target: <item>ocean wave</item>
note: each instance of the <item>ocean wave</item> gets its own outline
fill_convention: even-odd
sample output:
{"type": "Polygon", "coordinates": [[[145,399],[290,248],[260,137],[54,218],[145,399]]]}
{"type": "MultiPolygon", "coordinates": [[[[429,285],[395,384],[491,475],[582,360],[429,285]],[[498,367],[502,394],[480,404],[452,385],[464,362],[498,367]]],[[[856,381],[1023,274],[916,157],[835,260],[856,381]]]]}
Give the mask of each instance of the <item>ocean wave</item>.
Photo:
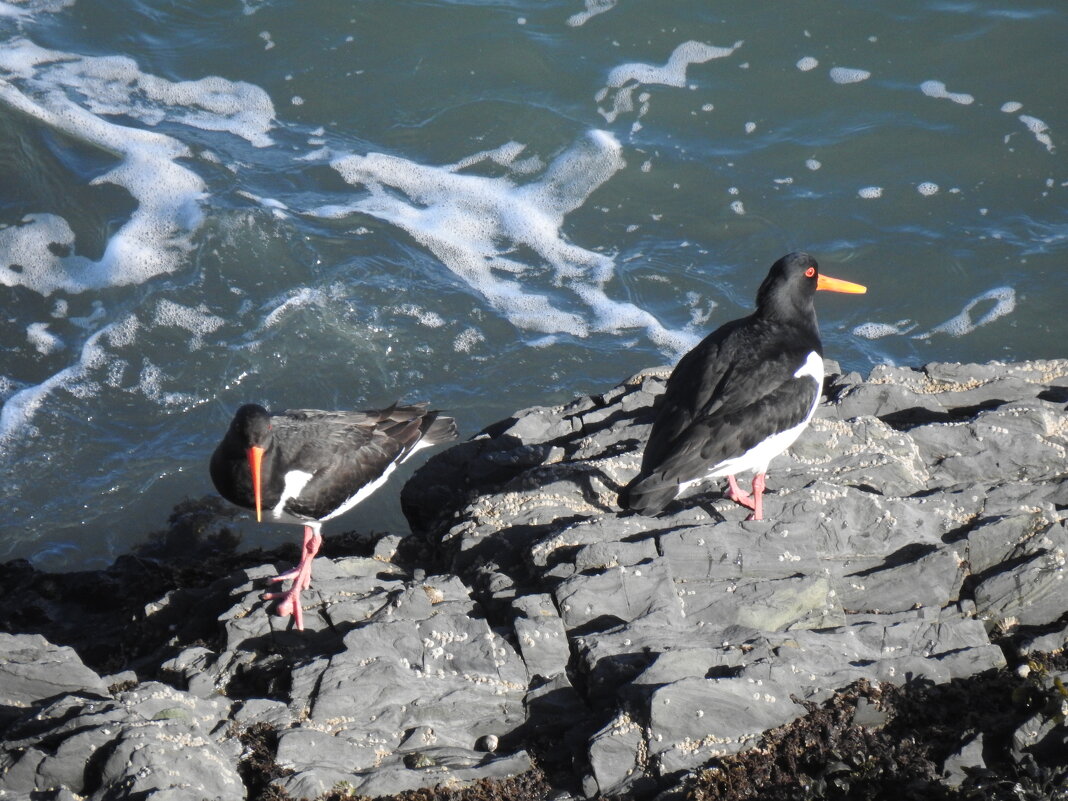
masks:
{"type": "Polygon", "coordinates": [[[194,155],[188,146],[171,136],[111,121],[107,117],[131,118],[152,127],[165,120],[204,130],[229,132],[261,147],[272,142],[268,136],[274,109],[262,88],[211,76],[197,81],[173,82],[141,72],[133,60],[123,56],[89,57],[42,48],[25,38],[8,41],[0,51],[0,104],[54,130],[115,157],[117,164],[91,180],[89,185],[112,184],[125,189],[137,203],[127,221],[111,236],[99,261],[75,253],[75,236],[67,220],[47,209],[26,214],[17,224],[0,230],[0,252],[6,256],[0,267],[0,284],[25,287],[46,296],[58,290],[75,293],[112,286],[135,284],[178,269],[190,247],[189,236],[203,220],[199,204],[207,189],[201,177],[178,161],[194,155]]]}
{"type": "Polygon", "coordinates": [[[441,167],[424,165],[396,156],[375,153],[340,157],[331,164],[349,184],[366,188],[367,196],[352,203],[319,207],[310,213],[324,218],[339,218],[355,212],[371,215],[402,228],[489,302],[517,328],[547,334],[564,333],[583,338],[593,332],[616,332],[632,328],[644,329],[650,339],[665,350],[678,353],[696,342],[692,332],[667,330],[653,315],[631,303],[610,298],[603,287],[614,276],[614,259],[568,242],[562,232],[563,220],[624,165],[621,148],[614,136],[597,130],[581,138],[544,168],[539,178],[521,184],[511,177],[485,177],[460,171],[486,159],[503,165],[516,164],[524,149],[514,143],[441,167]],[[568,310],[550,296],[564,288],[587,309],[586,315],[568,310]],[[551,292],[537,290],[539,276],[547,276],[551,292]]]}

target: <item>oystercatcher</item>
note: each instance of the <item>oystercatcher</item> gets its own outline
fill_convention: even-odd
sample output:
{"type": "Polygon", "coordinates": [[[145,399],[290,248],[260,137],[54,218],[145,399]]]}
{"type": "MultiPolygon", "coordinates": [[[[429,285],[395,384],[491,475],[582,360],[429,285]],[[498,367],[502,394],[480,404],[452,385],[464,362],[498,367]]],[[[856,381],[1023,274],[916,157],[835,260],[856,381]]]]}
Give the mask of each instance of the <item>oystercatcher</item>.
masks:
{"type": "Polygon", "coordinates": [[[455,440],[458,434],[455,422],[422,404],[402,406],[396,404],[384,410],[348,411],[291,410],[271,415],[264,407],[250,403],[239,408],[210,461],[212,482],[222,496],[233,503],[256,511],[257,522],[262,520],[264,509],[271,520],[304,525],[302,556],[297,567],[271,580],[277,581],[293,580],[290,590],[263,594],[264,599],[281,599],[276,614],[293,617],[298,630],[304,627],[299,593],[310,586],[312,562],[321,544],[321,524],[352,509],[385,481],[396,466],[420,448],[455,440]]]}
{"type": "Polygon", "coordinates": [[[670,375],[646,445],[640,472],[620,494],[620,507],[654,516],[685,489],[708,478],[728,476],[730,499],[752,510],[748,519],[761,520],[766,470],[771,459],[789,448],[808,424],[820,399],[824,373],[821,345],[813,303],[816,290],[864,294],[866,287],[820,274],[817,262],[808,254],[796,251],[777,260],[757,292],[755,313],[722,325],[683,357],[670,375]],[[738,486],[734,474],[755,470],[751,495],[738,486]]]}

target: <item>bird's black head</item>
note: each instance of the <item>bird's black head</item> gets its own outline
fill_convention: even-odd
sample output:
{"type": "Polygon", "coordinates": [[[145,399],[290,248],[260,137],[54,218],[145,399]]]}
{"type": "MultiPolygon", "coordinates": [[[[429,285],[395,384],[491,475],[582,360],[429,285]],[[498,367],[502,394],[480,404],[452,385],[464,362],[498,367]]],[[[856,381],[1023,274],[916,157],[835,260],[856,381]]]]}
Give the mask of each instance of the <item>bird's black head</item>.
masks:
{"type": "Polygon", "coordinates": [[[866,288],[861,285],[821,275],[817,261],[809,254],[798,251],[786,255],[775,262],[757,293],[757,307],[761,312],[773,314],[796,314],[798,310],[805,312],[811,310],[813,297],[817,289],[857,294],[866,292],[866,288]]]}
{"type": "Polygon", "coordinates": [[[265,408],[257,404],[245,404],[238,409],[230,425],[229,434],[239,441],[243,448],[258,447],[265,448],[270,435],[271,423],[269,414],[265,408]]]}
{"type": "Polygon", "coordinates": [[[780,308],[810,308],[819,278],[819,268],[815,259],[806,252],[794,252],[784,256],[775,262],[759,289],[756,299],[758,310],[773,311],[780,308]]]}

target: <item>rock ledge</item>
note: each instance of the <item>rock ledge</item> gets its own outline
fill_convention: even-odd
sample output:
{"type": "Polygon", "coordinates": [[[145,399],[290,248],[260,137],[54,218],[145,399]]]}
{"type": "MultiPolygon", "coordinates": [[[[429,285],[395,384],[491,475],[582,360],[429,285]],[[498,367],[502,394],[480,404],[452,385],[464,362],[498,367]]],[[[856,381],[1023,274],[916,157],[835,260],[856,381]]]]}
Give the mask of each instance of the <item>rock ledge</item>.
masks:
{"type": "MultiPolygon", "coordinates": [[[[257,597],[282,564],[253,565],[202,587],[172,591],[137,614],[138,630],[157,632],[157,640],[121,665],[127,672],[102,676],[82,661],[89,652],[55,626],[31,602],[0,642],[0,791],[0,798],[191,798],[244,799],[248,731],[273,731],[276,794],[311,799],[337,791],[372,796],[523,774],[537,757],[571,768],[573,794],[651,796],[705,765],[754,747],[767,731],[791,723],[847,687],[959,682],[1042,652],[1060,652],[1068,639],[1068,596],[1065,592],[1068,418],[1068,361],[875,369],[870,376],[831,374],[817,418],[790,452],[771,463],[763,522],[748,522],[716,485],[674,503],[655,519],[619,513],[615,494],[637,470],[650,415],[667,370],[643,372],[608,392],[559,407],[527,409],[429,460],[402,490],[413,538],[386,537],[364,555],[317,559],[303,634],[286,630],[257,597]]],[[[1016,733],[1019,758],[1065,742],[1063,718],[1038,712],[1016,733]]],[[[963,748],[945,775],[983,764],[982,748],[963,748]]]]}

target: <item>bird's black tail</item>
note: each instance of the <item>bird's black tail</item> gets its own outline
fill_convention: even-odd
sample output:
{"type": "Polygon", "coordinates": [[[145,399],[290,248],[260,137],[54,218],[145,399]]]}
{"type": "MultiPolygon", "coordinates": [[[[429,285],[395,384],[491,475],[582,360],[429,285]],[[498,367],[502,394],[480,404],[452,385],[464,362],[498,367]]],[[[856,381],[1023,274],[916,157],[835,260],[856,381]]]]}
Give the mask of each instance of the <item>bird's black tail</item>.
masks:
{"type": "Polygon", "coordinates": [[[656,475],[646,476],[639,474],[623,490],[619,495],[618,501],[621,508],[631,510],[647,516],[653,516],[657,514],[678,495],[679,487],[676,482],[664,482],[662,477],[656,475]]]}

